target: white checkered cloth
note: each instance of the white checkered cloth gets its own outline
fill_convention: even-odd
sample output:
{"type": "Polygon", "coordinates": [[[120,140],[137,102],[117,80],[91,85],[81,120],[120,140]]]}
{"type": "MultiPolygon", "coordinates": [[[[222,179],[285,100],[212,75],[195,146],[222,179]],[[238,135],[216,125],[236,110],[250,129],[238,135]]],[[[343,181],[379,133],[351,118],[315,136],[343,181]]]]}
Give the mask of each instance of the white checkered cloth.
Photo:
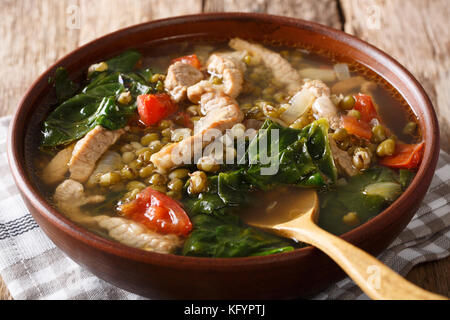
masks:
{"type": "MultiPolygon", "coordinates": [[[[143,299],[143,298],[113,286],[101,280],[71,260],[50,241],[32,218],[20,196],[9,170],[6,154],[6,135],[10,118],[1,118],[0,123],[0,274],[14,299],[143,299]]],[[[430,188],[422,205],[408,226],[394,242],[378,258],[401,275],[405,275],[416,265],[423,262],[441,259],[448,256],[450,252],[450,156],[441,150],[438,166],[430,188]]],[[[313,299],[369,299],[348,277],[347,278],[334,284],[313,299]]]]}

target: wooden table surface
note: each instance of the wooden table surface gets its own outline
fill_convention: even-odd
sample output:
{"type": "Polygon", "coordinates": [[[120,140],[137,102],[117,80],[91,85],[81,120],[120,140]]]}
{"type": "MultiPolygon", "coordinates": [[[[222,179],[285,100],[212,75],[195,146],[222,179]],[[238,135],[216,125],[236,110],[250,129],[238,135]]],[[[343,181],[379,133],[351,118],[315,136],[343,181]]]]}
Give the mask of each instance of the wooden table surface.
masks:
{"type": "MultiPolygon", "coordinates": [[[[432,101],[438,114],[441,128],[442,149],[450,150],[450,116],[450,22],[450,8],[448,0],[224,0],[95,0],[0,0],[0,74],[0,116],[12,114],[25,91],[36,77],[57,59],[76,48],[102,35],[130,25],[170,16],[219,11],[240,11],[263,12],[311,20],[343,30],[373,44],[394,57],[410,70],[424,86],[432,101]]],[[[427,289],[450,297],[450,258],[417,266],[406,276],[409,280],[427,289]]],[[[10,296],[0,277],[0,299],[8,299],[10,296]]]]}

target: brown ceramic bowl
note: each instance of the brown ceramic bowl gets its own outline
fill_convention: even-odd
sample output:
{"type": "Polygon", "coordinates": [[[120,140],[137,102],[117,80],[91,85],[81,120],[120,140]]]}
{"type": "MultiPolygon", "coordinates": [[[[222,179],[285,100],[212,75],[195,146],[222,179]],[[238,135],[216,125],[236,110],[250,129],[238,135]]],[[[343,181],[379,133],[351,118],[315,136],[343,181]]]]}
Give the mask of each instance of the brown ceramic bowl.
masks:
{"type": "Polygon", "coordinates": [[[190,39],[226,39],[237,36],[257,41],[298,45],[318,51],[330,52],[341,60],[359,63],[383,78],[396,89],[417,115],[426,145],[423,161],[412,184],[390,207],[373,219],[341,237],[376,256],[386,248],[408,223],[424,197],[431,181],[439,154],[439,133],[437,120],[429,99],[421,86],[406,69],[389,56],[372,46],[356,38],[339,31],[314,23],[290,18],[259,14],[241,13],[216,13],[178,17],[149,22],[115,32],[92,42],[74,51],[60,60],[41,75],[28,91],[19,105],[11,125],[8,150],[11,169],[17,184],[32,215],[51,240],[71,258],[101,278],[121,288],[150,298],[237,298],[281,298],[304,297],[325,287],[343,276],[342,271],[329,258],[313,247],[308,247],[286,253],[262,257],[232,258],[199,258],[159,254],[134,249],[100,237],[74,224],[50,205],[38,191],[25,167],[26,135],[43,119],[44,113],[36,110],[43,109],[52,91],[47,79],[54,74],[56,66],[65,66],[74,77],[93,62],[102,60],[129,48],[142,49],[160,43],[190,39]]]}

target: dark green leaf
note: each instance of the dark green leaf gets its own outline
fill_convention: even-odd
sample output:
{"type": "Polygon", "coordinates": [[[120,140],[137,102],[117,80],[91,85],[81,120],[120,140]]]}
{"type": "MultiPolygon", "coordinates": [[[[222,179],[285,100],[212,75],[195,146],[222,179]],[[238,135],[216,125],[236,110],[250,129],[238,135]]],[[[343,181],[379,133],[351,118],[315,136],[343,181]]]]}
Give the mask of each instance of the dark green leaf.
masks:
{"type": "Polygon", "coordinates": [[[240,257],[252,255],[262,255],[289,251],[293,249],[293,243],[251,227],[245,226],[239,223],[231,223],[215,217],[206,215],[200,215],[193,217],[194,230],[185,243],[181,254],[191,256],[214,257],[240,257]]]}
{"type": "Polygon", "coordinates": [[[333,161],[327,136],[328,124],[325,119],[320,119],[301,130],[286,128],[272,121],[267,120],[258,134],[250,143],[246,154],[249,164],[244,173],[247,181],[261,190],[269,190],[281,184],[294,185],[306,187],[324,187],[335,182],[337,177],[337,171],[333,161]],[[273,166],[275,174],[264,174],[263,170],[273,166]],[[276,129],[278,133],[278,139],[276,133],[276,129]]]}
{"type": "Polygon", "coordinates": [[[415,176],[416,173],[413,171],[406,169],[402,169],[400,170],[399,171],[399,182],[402,187],[403,190],[405,190],[409,185],[415,176]]]}
{"type": "Polygon", "coordinates": [[[142,56],[138,51],[133,50],[129,50],[111,59],[106,61],[106,62],[108,66],[108,71],[114,71],[112,72],[119,71],[117,72],[127,73],[133,71],[139,61],[141,60],[142,56]]]}
{"type": "Polygon", "coordinates": [[[56,69],[53,79],[57,100],[59,103],[71,97],[76,93],[79,88],[79,86],[70,79],[67,70],[61,67],[60,67],[56,69]]]}
{"type": "MultiPolygon", "coordinates": [[[[139,95],[157,91],[145,78],[151,72],[149,69],[135,73],[124,73],[132,70],[141,57],[140,53],[133,51],[128,51],[117,57],[107,61],[109,67],[107,71],[96,74],[79,94],[74,96],[70,90],[66,95],[72,97],[62,103],[48,116],[43,125],[42,132],[43,136],[42,147],[52,147],[60,145],[66,145],[81,138],[96,126],[101,125],[110,130],[115,130],[124,127],[135,113],[136,107],[135,99],[139,95]],[[134,102],[127,106],[116,103],[116,98],[125,90],[130,90],[134,102]]],[[[66,71],[63,69],[54,77],[64,79],[66,71]]],[[[66,81],[60,80],[59,90],[62,90],[68,86],[66,81]]]]}

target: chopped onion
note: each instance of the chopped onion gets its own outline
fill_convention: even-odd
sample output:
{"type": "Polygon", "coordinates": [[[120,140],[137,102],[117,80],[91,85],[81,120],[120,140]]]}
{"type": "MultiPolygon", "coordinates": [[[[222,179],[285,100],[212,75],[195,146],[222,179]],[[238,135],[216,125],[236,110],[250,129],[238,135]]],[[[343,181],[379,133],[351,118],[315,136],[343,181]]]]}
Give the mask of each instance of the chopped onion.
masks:
{"type": "Polygon", "coordinates": [[[318,79],[327,82],[331,82],[336,80],[336,74],[334,70],[332,69],[312,68],[306,68],[299,71],[300,76],[304,79],[309,79],[316,80],[318,79]]]}
{"type": "Polygon", "coordinates": [[[401,187],[398,183],[388,182],[378,182],[380,183],[369,184],[371,185],[366,186],[363,192],[365,195],[376,196],[380,196],[384,198],[384,199],[388,201],[392,201],[396,199],[401,192],[401,187]]]}
{"type": "Polygon", "coordinates": [[[337,63],[339,64],[335,64],[334,69],[335,72],[337,77],[339,80],[343,80],[347,79],[351,77],[348,65],[344,63],[337,63]]]}
{"type": "Polygon", "coordinates": [[[289,125],[296,121],[299,118],[311,107],[314,102],[316,98],[314,94],[310,90],[306,89],[303,89],[294,95],[290,101],[290,105],[287,110],[282,113],[279,118],[289,125]]]}

